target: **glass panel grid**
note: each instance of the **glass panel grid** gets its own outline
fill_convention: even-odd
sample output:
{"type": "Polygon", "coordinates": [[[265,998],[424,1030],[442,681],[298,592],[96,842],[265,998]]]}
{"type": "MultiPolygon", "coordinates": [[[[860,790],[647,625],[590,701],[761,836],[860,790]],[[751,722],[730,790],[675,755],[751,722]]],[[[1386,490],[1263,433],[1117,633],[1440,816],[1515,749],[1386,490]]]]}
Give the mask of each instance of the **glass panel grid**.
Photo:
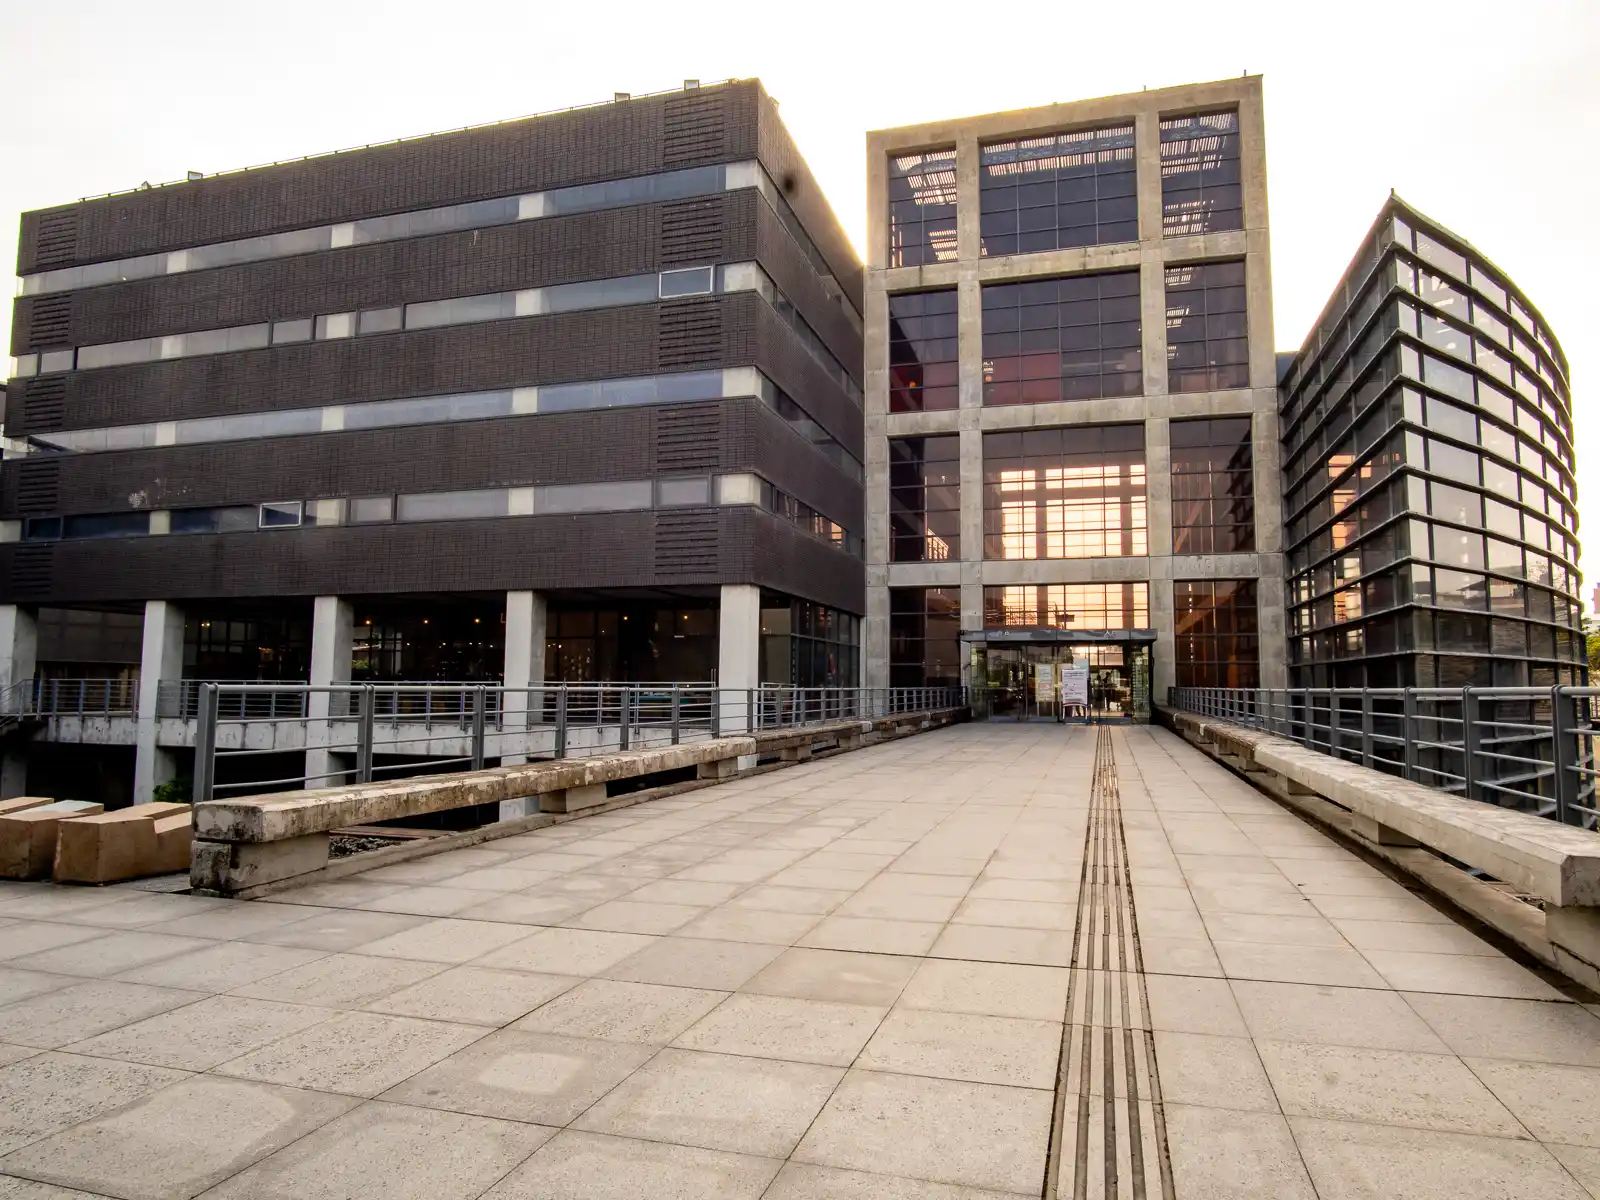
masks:
{"type": "Polygon", "coordinates": [[[1249,363],[1244,262],[1213,262],[1167,267],[1165,274],[1167,341],[1168,391],[1174,393],[1226,390],[1249,386],[1249,363]]]}
{"type": "Polygon", "coordinates": [[[1175,655],[1177,687],[1255,688],[1259,686],[1259,649],[1257,589],[1255,580],[1174,581],[1175,655]]]}
{"type": "Polygon", "coordinates": [[[959,404],[958,353],[958,295],[955,290],[889,295],[889,402],[891,412],[955,410],[959,404]]]}
{"type": "Polygon", "coordinates": [[[982,288],[984,403],[988,405],[1084,400],[1137,395],[1143,391],[1141,319],[1138,271],[987,285],[982,288]]]}
{"type": "Polygon", "coordinates": [[[984,587],[984,623],[986,628],[1052,629],[1089,632],[1144,629],[1149,628],[1148,584],[1144,582],[997,586],[984,587]]]}
{"type": "Polygon", "coordinates": [[[889,211],[889,267],[917,266],[953,260],[957,257],[956,206],[956,151],[951,148],[915,154],[890,156],[888,172],[889,211]]]}
{"type": "Polygon", "coordinates": [[[1146,484],[1142,425],[1032,430],[1019,434],[986,434],[984,438],[984,557],[991,560],[1017,560],[1139,556],[1148,554],[1146,484]]]}
{"type": "Polygon", "coordinates": [[[1163,119],[1160,124],[1163,236],[1174,237],[1230,231],[1243,229],[1238,112],[1232,110],[1163,119]]]}
{"type": "Polygon", "coordinates": [[[980,213],[982,254],[992,256],[1137,241],[1136,158],[1132,123],[983,145],[980,151],[980,213]]]}
{"type": "Polygon", "coordinates": [[[1172,489],[1173,554],[1204,554],[1248,552],[1254,550],[1253,457],[1250,417],[1173,421],[1170,425],[1172,489]]]}
{"type": "Polygon", "coordinates": [[[960,455],[958,434],[889,440],[890,478],[890,562],[954,561],[960,560],[960,455]]]}

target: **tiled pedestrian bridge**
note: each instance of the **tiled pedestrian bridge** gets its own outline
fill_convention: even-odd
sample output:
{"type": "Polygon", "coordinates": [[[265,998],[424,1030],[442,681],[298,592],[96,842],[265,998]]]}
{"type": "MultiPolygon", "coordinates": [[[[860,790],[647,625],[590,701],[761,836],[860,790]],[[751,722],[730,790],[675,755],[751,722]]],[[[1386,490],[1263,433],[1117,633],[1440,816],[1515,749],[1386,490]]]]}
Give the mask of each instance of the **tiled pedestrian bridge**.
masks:
{"type": "Polygon", "coordinates": [[[1486,1197],[1546,1200],[1600,1196],[1600,1004],[1560,976],[1516,960],[1465,923],[1161,728],[966,724],[251,901],[34,884],[0,886],[0,1197],[408,1198],[996,1198],[1004,1196],[1233,1198],[1486,1197]]]}

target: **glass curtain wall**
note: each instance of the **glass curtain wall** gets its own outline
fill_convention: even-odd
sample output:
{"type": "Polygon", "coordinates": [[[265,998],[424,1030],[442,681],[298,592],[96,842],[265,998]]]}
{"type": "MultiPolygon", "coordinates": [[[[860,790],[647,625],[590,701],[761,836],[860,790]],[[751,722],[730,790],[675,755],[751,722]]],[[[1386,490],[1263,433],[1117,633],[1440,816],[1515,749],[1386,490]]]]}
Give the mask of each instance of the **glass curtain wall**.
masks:
{"type": "Polygon", "coordinates": [[[984,557],[993,560],[1055,559],[1146,555],[1148,547],[1143,425],[1037,429],[984,435],[984,557]]]}
{"type": "Polygon", "coordinates": [[[890,685],[894,687],[934,686],[958,686],[961,681],[962,648],[960,640],[960,589],[953,588],[891,588],[889,592],[890,606],[890,685]]]}

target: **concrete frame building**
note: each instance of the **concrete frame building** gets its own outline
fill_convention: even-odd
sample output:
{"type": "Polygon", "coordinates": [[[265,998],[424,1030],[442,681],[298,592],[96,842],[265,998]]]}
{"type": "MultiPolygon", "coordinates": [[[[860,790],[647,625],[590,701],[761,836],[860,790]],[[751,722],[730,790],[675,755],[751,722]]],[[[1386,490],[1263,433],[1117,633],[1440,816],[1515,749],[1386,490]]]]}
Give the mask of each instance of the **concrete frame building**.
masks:
{"type": "MultiPolygon", "coordinates": [[[[757,80],[682,90],[138,190],[23,214],[6,435],[30,449],[0,469],[0,685],[53,673],[36,634],[68,611],[142,618],[136,712],[98,734],[142,801],[183,766],[188,680],[352,681],[705,680],[732,686],[857,683],[862,589],[861,264],[757,80]]],[[[343,768],[309,750],[312,776],[343,768]]]]}
{"type": "Polygon", "coordinates": [[[867,136],[869,244],[866,288],[867,562],[866,679],[873,684],[943,679],[996,684],[995,649],[1005,645],[1013,679],[1033,661],[1061,661],[1064,649],[1118,643],[1094,660],[1126,663],[1145,646],[1156,696],[1180,682],[1285,684],[1278,431],[1261,80],[1250,77],[873,132],[867,136]],[[1215,419],[1249,422],[1243,449],[1222,447],[1224,485],[1216,498],[1173,473],[1173,431],[1202,451],[1217,441],[1188,423],[1215,419]],[[1081,503],[1068,491],[1096,472],[1092,436],[1110,426],[1134,451],[1116,471],[1120,483],[1081,503]],[[1190,289],[1216,266],[1230,276],[1219,290],[1244,299],[1208,316],[1190,289]],[[1188,535],[1217,522],[1213,500],[1248,516],[1226,540],[1188,535]],[[1022,315],[997,328],[1013,287],[1057,282],[1056,297],[1019,297],[1022,315]],[[922,439],[942,439],[937,477],[914,478],[927,450],[899,453],[922,439]],[[1244,585],[1220,632],[1211,610],[1219,586],[1244,585]],[[1041,485],[1049,477],[1065,485],[1015,504],[994,492],[1041,485]],[[1041,454],[1020,467],[1008,433],[1041,443],[1041,454]],[[1128,296],[1137,296],[1137,338],[1126,337],[1128,296]],[[1122,335],[1114,335],[1109,287],[1116,291],[1122,335]],[[1021,345],[985,343],[1020,329],[1021,345]],[[901,493],[921,487],[922,511],[901,493]],[[1117,524],[1143,536],[1107,538],[1117,524]],[[1023,588],[1062,589],[1041,593],[1035,608],[1023,588]],[[1010,466],[984,473],[998,452],[1010,466]],[[1210,670],[1231,660],[1243,670],[1210,670]]]}

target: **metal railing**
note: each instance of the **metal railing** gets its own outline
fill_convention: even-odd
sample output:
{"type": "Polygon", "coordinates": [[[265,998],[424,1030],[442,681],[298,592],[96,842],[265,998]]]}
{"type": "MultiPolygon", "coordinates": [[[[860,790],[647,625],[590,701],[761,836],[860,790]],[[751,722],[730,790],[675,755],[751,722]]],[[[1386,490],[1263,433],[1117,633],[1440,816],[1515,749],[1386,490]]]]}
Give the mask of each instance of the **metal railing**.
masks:
{"type": "Polygon", "coordinates": [[[548,684],[512,689],[487,684],[397,683],[328,686],[184,680],[159,685],[158,712],[196,719],[194,799],[210,799],[221,793],[326,786],[450,770],[480,769],[489,758],[507,762],[574,757],[828,722],[961,707],[966,701],[961,688],[722,688],[712,684],[548,684]],[[274,776],[270,768],[252,770],[248,760],[307,751],[306,765],[299,773],[274,776]]]}
{"type": "Polygon", "coordinates": [[[0,713],[21,717],[51,717],[75,715],[136,715],[138,706],[139,684],[137,679],[109,678],[61,678],[31,679],[14,682],[0,693],[0,713]]]}
{"type": "Polygon", "coordinates": [[[1173,688],[1169,693],[1169,707],[1282,735],[1320,752],[1475,800],[1592,828],[1600,822],[1596,788],[1600,778],[1595,739],[1600,732],[1600,688],[1560,686],[1547,688],[1489,687],[1440,688],[1260,689],[1173,688]]]}

